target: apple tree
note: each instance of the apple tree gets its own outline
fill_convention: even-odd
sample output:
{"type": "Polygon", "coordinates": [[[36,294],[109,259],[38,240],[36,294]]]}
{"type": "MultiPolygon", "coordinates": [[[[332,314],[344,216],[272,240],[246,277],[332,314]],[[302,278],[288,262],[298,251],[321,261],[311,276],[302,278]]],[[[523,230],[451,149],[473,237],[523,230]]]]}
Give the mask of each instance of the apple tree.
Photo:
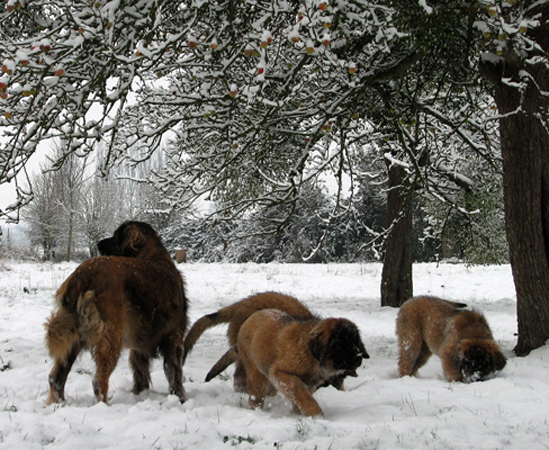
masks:
{"type": "Polygon", "coordinates": [[[261,3],[233,5],[227,11],[211,3],[202,3],[193,10],[194,25],[187,38],[188,54],[175,67],[161,64],[156,74],[141,84],[137,102],[129,107],[117,146],[125,156],[138,162],[158,143],[158,136],[180,124],[167,151],[172,162],[155,178],[174,205],[189,204],[204,196],[222,205],[216,212],[218,220],[233,220],[259,207],[276,207],[280,214],[271,219],[271,232],[276,233],[286,226],[306,183],[329,174],[336,183],[335,206],[325,218],[327,234],[331,223],[340,213],[344,182],[349,180],[351,195],[356,191],[360,176],[357,162],[366,153],[385,160],[390,188],[388,208],[391,221],[385,253],[385,269],[382,284],[382,304],[397,306],[412,295],[411,198],[419,186],[441,199],[449,198],[441,193],[449,184],[472,188],[473,181],[460,175],[459,155],[469,149],[493,161],[496,141],[485,136],[494,135],[495,127],[485,122],[484,109],[487,101],[470,55],[479,35],[469,25],[473,16],[451,2],[441,2],[438,11],[427,8],[410,12],[404,2],[396,8],[385,4],[310,1],[291,3],[261,3]]]}
{"type": "MultiPolygon", "coordinates": [[[[101,164],[104,172],[116,161],[135,163],[149,159],[158,148],[166,145],[170,160],[153,178],[171,205],[191,204],[204,197],[220,203],[219,220],[245,214],[259,207],[277,206],[286,212],[272,221],[273,233],[283,228],[295,207],[302,185],[327,174],[336,180],[335,206],[325,219],[328,224],[338,213],[345,183],[350,180],[350,193],[357,192],[353,183],[363,175],[355,163],[366,150],[385,160],[392,195],[388,207],[392,221],[389,227],[385,264],[386,304],[397,305],[411,294],[411,261],[406,252],[409,226],[407,219],[411,196],[421,191],[448,201],[447,188],[475,189],[475,173],[464,173],[464,158],[470,151],[498,169],[494,151],[498,144],[482,80],[478,76],[477,58],[480,48],[487,48],[493,57],[484,59],[496,92],[496,103],[505,116],[499,121],[504,142],[512,142],[505,129],[517,139],[520,130],[511,126],[516,113],[542,125],[521,142],[541,149],[546,138],[546,95],[539,95],[532,114],[522,114],[524,101],[545,92],[547,2],[479,1],[424,0],[412,5],[406,0],[378,1],[288,0],[258,1],[76,0],[9,0],[2,2],[0,45],[0,126],[3,132],[0,157],[0,180],[9,181],[18,175],[42,141],[60,136],[68,143],[67,153],[88,154],[99,139],[108,147],[101,164]],[[523,20],[528,26],[525,34],[520,31],[523,20]]],[[[504,181],[508,223],[515,203],[520,203],[523,179],[511,176],[504,181]]],[[[503,155],[522,155],[512,162],[526,174],[534,173],[521,152],[509,152],[502,143],[503,155]]],[[[531,304],[534,299],[521,289],[531,281],[515,276],[519,303],[531,304]]],[[[508,239],[525,243],[516,227],[508,224],[508,239]]],[[[531,231],[545,240],[543,227],[531,231]]],[[[523,270],[540,276],[549,281],[539,270],[523,270]]],[[[31,193],[21,191],[21,205],[31,193]]],[[[531,192],[542,205],[541,192],[531,192]]],[[[529,339],[524,349],[540,343],[529,339]]]]}
{"type": "Polygon", "coordinates": [[[439,191],[440,177],[460,180],[456,164],[431,166],[427,161],[446,161],[443,152],[460,154],[439,144],[448,130],[463,137],[466,146],[491,154],[482,142],[485,134],[482,119],[470,120],[475,107],[477,83],[467,80],[472,71],[469,56],[474,34],[469,26],[474,13],[454,2],[438,1],[436,9],[424,4],[410,10],[407,2],[331,2],[322,0],[259,2],[169,2],[161,0],[73,2],[59,0],[27,2],[9,0],[1,19],[5,30],[0,50],[3,63],[2,107],[5,143],[0,164],[0,179],[10,180],[21,170],[40,142],[53,137],[63,137],[69,153],[87,154],[97,140],[105,140],[108,149],[102,161],[105,173],[113,162],[123,159],[133,164],[145,160],[170,137],[169,162],[154,178],[172,204],[186,205],[206,196],[222,205],[218,218],[239,216],[259,207],[277,206],[284,213],[272,220],[272,232],[279,232],[288,222],[304,185],[329,172],[336,182],[336,200],[332,213],[325,218],[328,224],[338,215],[344,180],[350,180],[351,195],[357,190],[353,183],[360,178],[356,162],[366,150],[385,160],[390,184],[389,208],[391,223],[385,261],[383,304],[398,305],[412,294],[409,210],[412,191],[419,185],[439,191]]]}

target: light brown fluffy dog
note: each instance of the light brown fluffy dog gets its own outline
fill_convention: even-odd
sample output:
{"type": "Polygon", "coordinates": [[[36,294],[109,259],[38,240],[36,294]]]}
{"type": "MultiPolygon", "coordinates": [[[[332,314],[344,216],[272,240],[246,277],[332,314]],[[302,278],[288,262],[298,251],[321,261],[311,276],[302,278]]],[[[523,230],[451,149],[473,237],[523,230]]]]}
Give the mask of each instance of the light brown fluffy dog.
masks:
{"type": "Polygon", "coordinates": [[[331,318],[322,320],[316,318],[303,320],[299,320],[279,310],[267,309],[255,313],[243,324],[238,335],[237,346],[239,354],[247,373],[248,392],[250,396],[249,404],[253,408],[263,405],[264,399],[276,389],[288,397],[302,414],[310,416],[322,415],[322,410],[312,395],[316,389],[335,377],[350,375],[357,376],[356,369],[362,364],[362,359],[369,357],[361,340],[358,329],[354,323],[348,320],[331,318]]]}
{"type": "Polygon", "coordinates": [[[447,301],[433,297],[422,296],[411,299],[402,305],[397,317],[396,330],[399,346],[399,373],[400,377],[416,375],[418,369],[424,365],[433,353],[440,357],[445,378],[450,381],[482,381],[490,374],[504,368],[506,359],[495,342],[487,322],[483,315],[478,312],[460,309],[467,305],[447,301]]]}
{"type": "Polygon", "coordinates": [[[296,298],[276,292],[265,292],[250,296],[233,304],[220,309],[216,312],[203,316],[194,323],[186,336],[184,344],[186,358],[199,338],[208,328],[228,322],[227,337],[231,348],[218,360],[206,376],[206,381],[209,381],[223,371],[231,364],[236,361],[236,366],[234,376],[234,388],[241,393],[246,391],[246,373],[235,349],[238,333],[243,323],[255,312],[263,309],[274,308],[281,310],[291,315],[305,319],[314,317],[310,310],[296,298]]]}
{"type": "Polygon", "coordinates": [[[122,348],[130,348],[130,363],[134,378],[133,393],[138,393],[150,387],[150,360],[160,353],[164,359],[164,370],[169,383],[170,393],[178,396],[182,402],[185,398],[182,380],[183,339],[187,324],[187,301],[185,296],[183,280],[157,233],[147,224],[140,222],[126,222],[115,231],[114,236],[98,243],[99,251],[104,255],[86,260],[69,276],[56,293],[56,308],[46,323],[46,345],[55,363],[49,377],[49,395],[47,403],[63,401],[66,380],[74,362],[81,350],[90,348],[97,367],[93,383],[93,389],[97,400],[107,402],[109,378],[118,361],[122,348]]]}

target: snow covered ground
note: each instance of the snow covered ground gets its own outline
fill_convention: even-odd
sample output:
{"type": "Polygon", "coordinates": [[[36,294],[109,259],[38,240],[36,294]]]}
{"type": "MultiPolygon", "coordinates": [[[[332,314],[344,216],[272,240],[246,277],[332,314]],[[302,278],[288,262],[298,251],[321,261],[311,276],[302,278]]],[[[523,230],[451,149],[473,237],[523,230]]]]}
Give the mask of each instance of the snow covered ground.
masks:
{"type": "Polygon", "coordinates": [[[13,449],[230,449],[516,449],[531,450],[549,448],[549,347],[541,348],[525,358],[515,358],[511,351],[516,341],[515,295],[509,266],[469,267],[459,264],[419,264],[414,267],[415,294],[432,294],[463,301],[484,312],[508,360],[506,368],[494,378],[474,384],[449,383],[443,379],[439,359],[433,356],[416,378],[397,378],[397,348],[394,332],[397,309],[379,307],[380,264],[281,265],[233,264],[188,264],[179,266],[186,278],[191,321],[257,291],[274,290],[295,295],[321,316],[348,317],[358,325],[371,359],[364,361],[357,378],[347,378],[345,392],[323,387],[315,395],[326,416],[315,419],[293,415],[289,403],[280,396],[270,398],[264,410],[248,410],[246,396],[233,392],[231,372],[206,384],[203,380],[210,367],[227,348],[224,326],[211,329],[202,336],[184,366],[188,401],[181,405],[176,397],[167,395],[167,385],[159,359],[152,368],[153,389],[138,397],[131,394],[132,381],[125,351],[110,381],[110,406],[95,403],[91,386],[94,364],[87,352],[76,363],[67,381],[65,405],[44,406],[51,363],[43,344],[43,323],[51,310],[54,291],[76,265],[68,264],[17,263],[1,262],[0,271],[0,448],[13,449]]]}

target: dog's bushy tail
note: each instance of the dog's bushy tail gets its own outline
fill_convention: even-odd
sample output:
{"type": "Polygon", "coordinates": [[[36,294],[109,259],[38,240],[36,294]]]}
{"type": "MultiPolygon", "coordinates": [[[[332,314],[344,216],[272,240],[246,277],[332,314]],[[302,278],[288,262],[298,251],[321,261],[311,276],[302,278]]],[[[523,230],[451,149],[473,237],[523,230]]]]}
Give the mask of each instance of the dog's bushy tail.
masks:
{"type": "Polygon", "coordinates": [[[212,379],[222,372],[230,365],[235,362],[238,356],[237,352],[236,347],[232,347],[218,360],[210,370],[207,375],[205,379],[206,383],[212,379]]]}
{"type": "Polygon", "coordinates": [[[96,306],[95,298],[96,300],[95,291],[90,290],[81,294],[78,300],[76,309],[78,314],[79,322],[79,331],[82,341],[88,346],[94,347],[102,336],[107,332],[107,324],[102,319],[96,306]]]}
{"type": "Polygon", "coordinates": [[[61,361],[65,364],[70,353],[73,348],[80,340],[80,335],[78,329],[78,315],[61,306],[57,310],[53,312],[44,325],[46,330],[46,337],[45,335],[46,346],[50,354],[53,359],[61,361]]]}
{"type": "Polygon", "coordinates": [[[467,307],[468,305],[464,303],[451,301],[448,300],[444,300],[444,301],[452,306],[457,309],[462,309],[467,307]]]}
{"type": "Polygon", "coordinates": [[[76,346],[83,347],[93,347],[99,337],[105,332],[106,326],[105,322],[101,319],[95,303],[95,293],[92,291],[86,291],[79,296],[76,302],[72,303],[75,307],[75,309],[69,307],[70,302],[67,301],[65,290],[60,289],[57,295],[57,299],[58,307],[51,315],[44,324],[46,331],[45,339],[47,348],[52,358],[66,363],[68,356],[76,346]]]}
{"type": "Polygon", "coordinates": [[[183,361],[184,363],[186,358],[199,338],[207,329],[220,324],[229,322],[233,316],[234,312],[232,305],[221,309],[216,312],[206,315],[198,319],[191,327],[184,341],[184,354],[183,361]]]}

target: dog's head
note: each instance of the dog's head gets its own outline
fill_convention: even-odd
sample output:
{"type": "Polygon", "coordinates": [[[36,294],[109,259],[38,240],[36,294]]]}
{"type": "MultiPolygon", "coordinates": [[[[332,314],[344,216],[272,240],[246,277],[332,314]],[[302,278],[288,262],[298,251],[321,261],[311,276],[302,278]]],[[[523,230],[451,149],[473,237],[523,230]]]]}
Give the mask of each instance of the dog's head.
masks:
{"type": "Polygon", "coordinates": [[[506,364],[506,359],[495,342],[491,340],[479,340],[470,339],[460,342],[460,359],[459,366],[464,382],[484,381],[489,375],[504,368],[506,364]]]}
{"type": "Polygon", "coordinates": [[[154,248],[161,246],[161,239],[153,228],[146,223],[135,221],[127,221],[118,227],[113,236],[102,240],[97,243],[98,249],[102,255],[115,256],[135,257],[139,258],[147,247],[151,247],[152,242],[154,248]]]}
{"type": "Polygon", "coordinates": [[[361,364],[363,358],[368,360],[369,356],[361,340],[359,330],[353,322],[345,319],[326,319],[321,321],[309,334],[309,348],[313,357],[319,361],[321,366],[351,376],[357,376],[356,370],[361,364]]]}

